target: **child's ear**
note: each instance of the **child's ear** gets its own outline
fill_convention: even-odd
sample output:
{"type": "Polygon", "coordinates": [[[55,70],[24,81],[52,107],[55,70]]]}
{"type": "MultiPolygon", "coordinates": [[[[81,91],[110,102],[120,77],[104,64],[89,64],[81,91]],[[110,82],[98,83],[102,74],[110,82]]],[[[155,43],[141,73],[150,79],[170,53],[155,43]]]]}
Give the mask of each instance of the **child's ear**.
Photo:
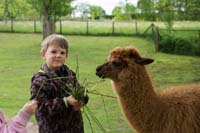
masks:
{"type": "Polygon", "coordinates": [[[40,52],[40,55],[42,59],[45,59],[45,52],[40,52]]]}

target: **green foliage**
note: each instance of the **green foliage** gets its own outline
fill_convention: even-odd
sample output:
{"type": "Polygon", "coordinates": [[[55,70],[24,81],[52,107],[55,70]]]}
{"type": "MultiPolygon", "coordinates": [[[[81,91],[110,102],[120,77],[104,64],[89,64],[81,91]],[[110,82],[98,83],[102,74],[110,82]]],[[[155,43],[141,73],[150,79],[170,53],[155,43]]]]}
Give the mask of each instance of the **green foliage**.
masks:
{"type": "Polygon", "coordinates": [[[141,9],[141,13],[139,13],[139,16],[146,20],[154,20],[152,21],[156,20],[156,16],[155,18],[156,15],[155,4],[153,0],[138,0],[137,7],[140,11],[141,9]]]}
{"type": "Polygon", "coordinates": [[[115,20],[120,20],[123,15],[122,14],[122,8],[118,6],[116,7],[112,10],[112,15],[113,15],[115,20]]]}
{"type": "MultiPolygon", "coordinates": [[[[200,4],[199,0],[138,0],[137,7],[129,3],[128,0],[124,0],[121,5],[118,5],[114,8],[121,7],[122,10],[116,14],[115,12],[113,15],[115,20],[128,20],[137,18],[144,20],[149,20],[153,21],[160,20],[165,20],[167,25],[171,28],[173,24],[171,20],[200,20],[200,15],[199,10],[200,4]]],[[[71,6],[71,2],[76,0],[0,0],[0,18],[30,18],[34,17],[35,18],[39,18],[44,10],[45,9],[49,9],[48,16],[58,17],[72,15],[76,11],[81,12],[83,18],[89,15],[89,11],[88,7],[85,8],[86,3],[81,2],[77,10],[71,6]],[[47,6],[49,8],[43,8],[47,6]]],[[[106,16],[104,11],[101,15],[92,13],[92,19],[98,19],[106,16]]],[[[112,16],[109,17],[112,19],[112,16]]],[[[98,7],[102,9],[104,8],[98,7]]]]}
{"type": "Polygon", "coordinates": [[[138,4],[137,7],[140,11],[139,16],[146,20],[164,20],[168,23],[166,23],[171,29],[171,23],[170,21],[175,19],[176,20],[199,20],[200,18],[199,10],[200,4],[199,0],[138,0],[138,4]]]}
{"type": "Polygon", "coordinates": [[[159,46],[161,52],[172,53],[178,54],[189,55],[194,55],[197,53],[196,49],[197,51],[197,46],[194,45],[191,40],[182,38],[179,38],[172,35],[165,35],[163,36],[162,36],[159,46]]]}
{"type": "Polygon", "coordinates": [[[105,11],[102,7],[98,6],[90,6],[90,15],[92,20],[103,18],[105,15],[105,11]]]}
{"type": "Polygon", "coordinates": [[[133,5],[129,3],[123,3],[119,6],[116,6],[112,11],[112,15],[115,21],[116,20],[131,20],[135,18],[136,18],[136,7],[133,5]]]}
{"type": "Polygon", "coordinates": [[[24,18],[29,16],[30,15],[26,13],[30,10],[30,5],[24,0],[2,0],[0,3],[0,17],[9,18],[24,18]]]}
{"type": "Polygon", "coordinates": [[[195,46],[192,42],[191,40],[181,38],[177,38],[176,41],[176,45],[175,50],[174,48],[175,53],[180,54],[191,55],[195,55],[196,51],[194,50],[197,50],[197,45],[195,48],[195,46]]]}
{"type": "Polygon", "coordinates": [[[163,15],[162,19],[165,23],[166,24],[166,28],[169,30],[172,30],[173,28],[173,26],[174,22],[173,24],[174,18],[174,13],[171,11],[167,12],[163,13],[162,17],[163,15]]]}
{"type": "Polygon", "coordinates": [[[73,10],[74,14],[79,13],[80,14],[82,19],[86,19],[87,21],[90,11],[90,5],[87,3],[80,3],[76,5],[73,10]]]}
{"type": "Polygon", "coordinates": [[[73,0],[58,0],[60,1],[56,0],[33,0],[35,1],[31,0],[27,0],[28,3],[32,5],[33,9],[34,9],[40,14],[44,14],[45,10],[46,12],[47,10],[49,17],[57,17],[66,16],[67,14],[71,14],[73,8],[72,8],[70,4],[73,0]]]}
{"type": "Polygon", "coordinates": [[[177,14],[177,19],[182,20],[200,20],[200,12],[199,14],[200,1],[198,0],[190,0],[186,1],[186,0],[185,1],[181,0],[176,0],[176,4],[177,14]]]}
{"type": "Polygon", "coordinates": [[[173,36],[165,35],[163,36],[162,36],[159,46],[159,48],[161,52],[172,53],[174,52],[175,44],[175,40],[173,36]]]}
{"type": "Polygon", "coordinates": [[[5,9],[4,10],[3,1],[0,1],[0,19],[3,18],[5,9]]]}
{"type": "Polygon", "coordinates": [[[43,18],[42,17],[43,28],[42,33],[43,31],[43,39],[47,37],[47,36],[56,32],[56,21],[62,16],[68,16],[66,15],[71,14],[72,9],[70,4],[72,0],[41,0],[27,0],[32,6],[43,18]]]}
{"type": "Polygon", "coordinates": [[[159,11],[159,18],[163,21],[164,21],[168,30],[172,30],[173,26],[173,22],[175,18],[174,7],[175,9],[173,1],[169,0],[161,0],[157,3],[156,7],[159,11]]]}
{"type": "Polygon", "coordinates": [[[87,91],[85,87],[84,86],[80,86],[80,87],[72,89],[72,91],[71,95],[76,99],[83,104],[85,104],[85,98],[87,95],[87,91]]]}

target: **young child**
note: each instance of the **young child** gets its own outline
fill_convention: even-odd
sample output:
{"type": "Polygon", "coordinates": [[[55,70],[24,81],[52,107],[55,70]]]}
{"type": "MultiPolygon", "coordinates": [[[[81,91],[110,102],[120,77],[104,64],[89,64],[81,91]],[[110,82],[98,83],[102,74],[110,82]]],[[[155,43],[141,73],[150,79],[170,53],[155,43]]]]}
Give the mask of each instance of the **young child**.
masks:
{"type": "Polygon", "coordinates": [[[24,106],[18,113],[14,118],[13,117],[11,121],[8,125],[5,121],[3,114],[0,111],[0,133],[27,133],[27,132],[26,128],[25,128],[30,118],[34,113],[37,107],[37,102],[34,100],[30,100],[32,101],[27,102],[24,106]]]}
{"type": "MultiPolygon", "coordinates": [[[[40,133],[83,133],[84,131],[82,118],[80,108],[84,105],[77,100],[70,94],[70,90],[74,88],[78,88],[79,84],[77,80],[74,72],[67,67],[64,63],[68,56],[68,43],[64,36],[56,34],[52,34],[45,39],[42,43],[42,47],[40,53],[41,56],[45,62],[43,65],[41,65],[40,71],[33,76],[31,86],[31,99],[37,99],[38,103],[38,107],[36,111],[36,119],[38,123],[40,133]],[[70,89],[69,86],[73,86],[70,89]]],[[[84,102],[85,105],[88,99],[86,98],[84,102]]]]}

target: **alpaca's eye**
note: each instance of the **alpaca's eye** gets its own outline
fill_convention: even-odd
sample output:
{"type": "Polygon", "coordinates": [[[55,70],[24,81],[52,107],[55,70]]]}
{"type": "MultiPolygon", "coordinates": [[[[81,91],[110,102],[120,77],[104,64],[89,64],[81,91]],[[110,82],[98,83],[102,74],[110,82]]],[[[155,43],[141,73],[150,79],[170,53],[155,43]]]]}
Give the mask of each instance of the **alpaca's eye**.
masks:
{"type": "Polygon", "coordinates": [[[122,65],[122,63],[117,61],[113,61],[112,64],[114,67],[118,67],[122,65]]]}

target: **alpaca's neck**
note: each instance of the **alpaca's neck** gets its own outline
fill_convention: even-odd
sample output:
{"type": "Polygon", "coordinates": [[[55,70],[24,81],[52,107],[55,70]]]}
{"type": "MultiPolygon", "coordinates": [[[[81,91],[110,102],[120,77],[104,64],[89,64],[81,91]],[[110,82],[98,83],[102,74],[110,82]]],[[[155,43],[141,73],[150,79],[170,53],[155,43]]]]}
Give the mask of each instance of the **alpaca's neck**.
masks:
{"type": "Polygon", "coordinates": [[[131,124],[132,125],[136,125],[136,128],[141,126],[145,124],[142,123],[145,123],[145,119],[149,119],[147,118],[143,118],[147,112],[148,109],[151,113],[154,109],[155,105],[157,101],[157,97],[155,92],[154,92],[152,84],[147,72],[146,73],[146,69],[142,69],[139,74],[131,73],[126,77],[123,77],[116,81],[113,81],[114,88],[116,92],[118,95],[120,103],[125,115],[131,124]]]}
{"type": "Polygon", "coordinates": [[[152,99],[152,98],[156,97],[156,94],[153,88],[153,86],[150,78],[145,68],[139,71],[141,72],[138,74],[132,73],[127,71],[128,74],[121,75],[120,78],[121,79],[113,80],[115,90],[116,90],[120,98],[121,97],[126,97],[132,99],[134,101],[138,101],[138,99],[144,101],[145,99],[149,100],[148,98],[152,99]]]}

